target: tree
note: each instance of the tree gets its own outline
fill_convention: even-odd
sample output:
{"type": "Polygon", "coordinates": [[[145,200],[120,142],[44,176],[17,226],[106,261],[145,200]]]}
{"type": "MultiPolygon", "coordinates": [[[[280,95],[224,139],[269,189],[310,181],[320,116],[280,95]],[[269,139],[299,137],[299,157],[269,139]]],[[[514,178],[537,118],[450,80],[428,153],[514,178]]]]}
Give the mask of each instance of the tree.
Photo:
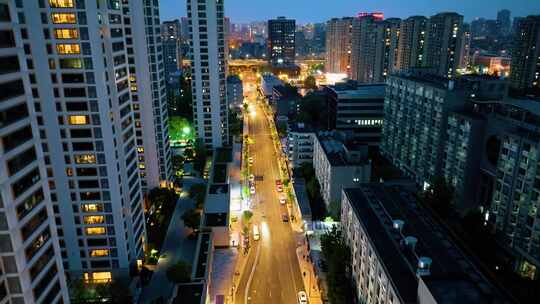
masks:
{"type": "Polygon", "coordinates": [[[329,207],[330,216],[331,216],[333,220],[338,221],[340,220],[341,214],[341,205],[339,201],[334,201],[331,201],[329,207]]]}
{"type": "Polygon", "coordinates": [[[191,274],[191,266],[190,264],[186,262],[181,260],[167,269],[166,274],[168,280],[174,283],[186,283],[190,282],[191,274]]]}
{"type": "Polygon", "coordinates": [[[304,88],[307,89],[317,89],[316,79],[313,76],[309,75],[311,76],[307,76],[304,81],[304,88]]]}
{"type": "Polygon", "coordinates": [[[184,222],[185,226],[192,229],[193,230],[197,230],[200,226],[201,217],[200,212],[194,209],[190,209],[185,211],[181,218],[184,222]]]}
{"type": "Polygon", "coordinates": [[[353,289],[351,285],[351,271],[350,266],[351,260],[350,249],[345,242],[342,236],[341,230],[338,230],[336,226],[333,226],[332,230],[321,236],[321,244],[322,252],[328,268],[327,276],[328,288],[328,296],[331,304],[341,304],[350,303],[349,299],[353,296],[353,289]]]}
{"type": "Polygon", "coordinates": [[[247,210],[243,212],[243,219],[244,223],[249,224],[250,221],[253,215],[253,213],[251,211],[247,210]]]}

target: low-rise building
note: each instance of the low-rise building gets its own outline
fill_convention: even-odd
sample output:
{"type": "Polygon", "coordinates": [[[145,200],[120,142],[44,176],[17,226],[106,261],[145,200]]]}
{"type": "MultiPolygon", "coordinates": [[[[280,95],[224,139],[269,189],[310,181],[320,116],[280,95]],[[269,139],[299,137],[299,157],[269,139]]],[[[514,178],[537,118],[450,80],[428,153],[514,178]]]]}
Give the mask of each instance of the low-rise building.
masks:
{"type": "Polygon", "coordinates": [[[331,133],[320,132],[314,139],[313,165],[316,177],[320,185],[321,195],[327,207],[332,203],[339,203],[341,200],[341,192],[343,188],[355,187],[362,183],[369,182],[371,174],[371,163],[367,156],[368,146],[359,144],[356,142],[347,140],[340,134],[335,132],[331,133]]]}
{"type": "Polygon", "coordinates": [[[352,266],[352,282],[355,289],[356,302],[389,304],[406,303],[424,304],[449,303],[511,303],[501,291],[495,287],[447,235],[446,230],[435,222],[427,211],[420,207],[413,194],[397,186],[388,186],[381,184],[364,184],[357,188],[343,190],[341,208],[341,222],[344,238],[351,250],[352,266]]]}
{"type": "Polygon", "coordinates": [[[315,130],[308,126],[302,123],[294,123],[288,125],[287,136],[285,146],[287,155],[289,160],[289,164],[292,168],[296,168],[305,163],[313,163],[313,147],[314,139],[316,135],[315,130]]]}
{"type": "Polygon", "coordinates": [[[327,94],[330,124],[332,129],[343,130],[349,130],[355,133],[358,140],[360,140],[370,145],[379,145],[384,115],[385,84],[359,84],[355,81],[349,81],[342,83],[338,83],[332,86],[326,88],[327,94]]]}
{"type": "Polygon", "coordinates": [[[268,102],[271,102],[273,92],[273,88],[276,86],[282,85],[284,84],[279,78],[274,75],[270,73],[267,73],[262,75],[261,80],[260,93],[266,98],[268,102]]]}
{"type": "Polygon", "coordinates": [[[243,85],[242,81],[238,75],[231,75],[227,77],[227,101],[229,108],[234,111],[240,111],[242,106],[244,97],[243,94],[243,85]]]}
{"type": "Polygon", "coordinates": [[[288,85],[279,85],[273,87],[271,100],[270,104],[274,111],[276,120],[283,121],[288,121],[289,117],[294,117],[298,112],[298,103],[301,98],[296,87],[288,85]]]}

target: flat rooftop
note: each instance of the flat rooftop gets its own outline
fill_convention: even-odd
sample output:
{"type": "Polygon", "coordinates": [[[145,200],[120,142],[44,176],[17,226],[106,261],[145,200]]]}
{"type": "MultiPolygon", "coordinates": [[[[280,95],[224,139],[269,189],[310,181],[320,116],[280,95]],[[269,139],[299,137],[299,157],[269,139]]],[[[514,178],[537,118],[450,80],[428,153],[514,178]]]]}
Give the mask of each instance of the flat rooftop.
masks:
{"type": "Polygon", "coordinates": [[[389,274],[394,285],[405,302],[416,302],[418,281],[416,275],[418,261],[419,257],[428,257],[432,259],[429,275],[421,277],[438,303],[505,303],[503,296],[494,286],[489,283],[454,243],[449,238],[444,231],[418,203],[412,193],[399,186],[386,186],[382,184],[365,184],[357,189],[345,189],[346,194],[357,216],[363,224],[377,253],[389,274]],[[403,238],[411,235],[418,240],[414,250],[402,245],[403,238]],[[404,224],[401,235],[398,230],[393,228],[393,220],[403,220],[404,224]]]}
{"type": "Polygon", "coordinates": [[[199,282],[197,283],[179,284],[177,293],[174,299],[174,304],[199,304],[203,303],[204,295],[204,283],[199,282]]]}
{"type": "Polygon", "coordinates": [[[361,84],[348,83],[344,84],[338,84],[328,87],[336,93],[339,99],[371,99],[378,98],[383,100],[385,96],[385,90],[386,86],[384,83],[368,84],[361,84]]]}

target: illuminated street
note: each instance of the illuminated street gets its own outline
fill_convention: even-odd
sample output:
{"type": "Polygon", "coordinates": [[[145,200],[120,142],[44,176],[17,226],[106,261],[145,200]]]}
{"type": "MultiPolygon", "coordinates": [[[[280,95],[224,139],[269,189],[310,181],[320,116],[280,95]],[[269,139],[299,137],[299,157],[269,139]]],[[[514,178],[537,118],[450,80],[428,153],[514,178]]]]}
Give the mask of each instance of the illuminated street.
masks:
{"type": "MultiPolygon", "coordinates": [[[[258,225],[261,235],[260,241],[251,240],[252,245],[245,270],[241,277],[236,296],[235,303],[253,303],[296,303],[298,292],[304,289],[299,265],[296,257],[297,239],[299,233],[292,230],[290,222],[283,222],[282,215],[287,212],[285,206],[280,204],[275,182],[279,177],[277,156],[270,134],[270,127],[260,104],[250,106],[249,123],[250,136],[254,141],[251,147],[251,154],[254,158],[253,173],[256,177],[256,193],[254,197],[254,210],[253,224],[258,225]]],[[[249,101],[253,104],[255,94],[253,83],[245,83],[249,97],[249,101]]]]}

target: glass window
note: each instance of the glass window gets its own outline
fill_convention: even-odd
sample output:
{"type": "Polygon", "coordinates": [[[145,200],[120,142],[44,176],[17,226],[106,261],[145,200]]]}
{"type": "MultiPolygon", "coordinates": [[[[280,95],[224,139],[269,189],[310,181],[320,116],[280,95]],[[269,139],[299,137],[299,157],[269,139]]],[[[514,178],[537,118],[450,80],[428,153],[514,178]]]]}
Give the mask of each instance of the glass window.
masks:
{"type": "Polygon", "coordinates": [[[85,229],[86,235],[101,235],[106,234],[106,228],[104,227],[88,227],[86,228],[85,229]]]}
{"type": "Polygon", "coordinates": [[[79,58],[63,58],[61,59],[60,60],[60,67],[64,69],[80,69],[83,67],[82,62],[83,61],[79,58]]]}
{"type": "Polygon", "coordinates": [[[86,224],[103,224],[105,221],[104,216],[98,215],[100,216],[95,215],[97,216],[84,216],[83,219],[83,223],[86,224]]]}
{"type": "Polygon", "coordinates": [[[49,0],[49,3],[50,7],[57,8],[73,8],[74,6],[74,1],[72,0],[49,0]]]}
{"type": "Polygon", "coordinates": [[[70,125],[85,125],[89,123],[89,116],[85,115],[70,115],[68,119],[70,125]]]}
{"type": "Polygon", "coordinates": [[[58,29],[54,29],[54,34],[56,39],[77,39],[78,37],[78,33],[77,29],[63,28],[56,28],[58,29]]]}
{"type": "Polygon", "coordinates": [[[81,209],[82,209],[83,212],[89,213],[98,212],[102,212],[103,210],[103,204],[98,203],[94,203],[92,204],[83,204],[81,209]]]}
{"type": "Polygon", "coordinates": [[[56,46],[58,54],[80,54],[80,45],[78,44],[57,44],[56,46]]]}
{"type": "Polygon", "coordinates": [[[95,272],[91,273],[84,273],[84,282],[101,283],[105,283],[110,282],[112,277],[111,272],[95,272]]]}
{"type": "Polygon", "coordinates": [[[77,164],[92,164],[96,163],[96,158],[94,154],[80,154],[74,156],[76,165],[77,164]]]}
{"type": "Polygon", "coordinates": [[[52,16],[52,22],[56,24],[75,24],[76,22],[76,17],[74,13],[52,13],[51,18],[52,16]]]}
{"type": "Polygon", "coordinates": [[[104,257],[109,255],[109,250],[107,249],[95,249],[90,251],[90,257],[104,257]]]}

